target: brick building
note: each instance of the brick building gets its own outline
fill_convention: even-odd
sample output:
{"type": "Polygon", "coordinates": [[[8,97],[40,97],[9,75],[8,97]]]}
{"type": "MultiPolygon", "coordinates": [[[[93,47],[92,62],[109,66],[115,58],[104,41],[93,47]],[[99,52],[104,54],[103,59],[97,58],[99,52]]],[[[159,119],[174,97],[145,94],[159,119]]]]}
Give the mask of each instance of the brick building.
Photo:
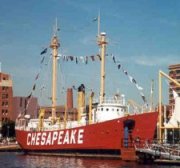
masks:
{"type": "MultiPolygon", "coordinates": [[[[66,115],[68,121],[73,121],[77,120],[77,109],[73,107],[73,92],[72,88],[68,88],[67,91],[67,98],[66,96],[67,100],[66,102],[67,104],[66,103],[67,110],[66,108],[67,112],[66,115]]],[[[64,121],[65,113],[65,106],[63,105],[59,106],[57,106],[56,109],[56,115],[59,119],[60,118],[61,121],[64,121]]],[[[45,107],[40,107],[45,109],[45,115],[44,117],[46,118],[51,117],[52,113],[51,107],[43,106],[45,107]]]]}
{"type": "Polygon", "coordinates": [[[37,118],[39,106],[38,101],[39,100],[35,97],[31,97],[31,100],[30,98],[29,103],[27,97],[16,96],[14,97],[13,98],[13,111],[12,120],[15,121],[17,117],[17,116],[21,113],[27,112],[26,113],[31,115],[32,118],[37,118]]]}
{"type": "Polygon", "coordinates": [[[2,126],[2,122],[5,121],[12,120],[12,102],[13,92],[12,85],[13,87],[12,80],[9,74],[7,74],[0,72],[0,127],[2,126]]]}
{"type": "MultiPolygon", "coordinates": [[[[67,117],[66,115],[68,121],[73,121],[77,120],[77,109],[75,108],[67,108],[67,114],[66,112],[67,117]]],[[[64,121],[65,113],[65,106],[57,106],[56,109],[56,115],[59,119],[60,117],[60,121],[64,121]]],[[[51,107],[43,106],[45,107],[40,107],[45,109],[45,114],[44,118],[48,118],[51,117],[52,113],[52,111],[51,107]]]]}

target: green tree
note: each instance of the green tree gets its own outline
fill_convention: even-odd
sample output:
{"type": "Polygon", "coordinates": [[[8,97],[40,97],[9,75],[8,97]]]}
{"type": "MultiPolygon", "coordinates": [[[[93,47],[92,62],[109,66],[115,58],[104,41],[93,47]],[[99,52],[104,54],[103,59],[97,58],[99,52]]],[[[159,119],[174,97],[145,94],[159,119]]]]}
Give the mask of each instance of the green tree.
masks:
{"type": "Polygon", "coordinates": [[[6,121],[2,123],[2,127],[1,131],[2,137],[15,137],[15,122],[10,120],[8,121],[6,121]]]}

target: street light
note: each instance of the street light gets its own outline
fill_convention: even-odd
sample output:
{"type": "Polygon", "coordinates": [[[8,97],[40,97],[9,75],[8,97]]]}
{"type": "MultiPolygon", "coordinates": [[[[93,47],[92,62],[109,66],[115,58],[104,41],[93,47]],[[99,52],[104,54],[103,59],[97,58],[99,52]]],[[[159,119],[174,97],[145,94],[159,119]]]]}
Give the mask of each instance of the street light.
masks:
{"type": "Polygon", "coordinates": [[[7,129],[7,140],[9,140],[9,130],[10,126],[8,124],[7,129]]]}

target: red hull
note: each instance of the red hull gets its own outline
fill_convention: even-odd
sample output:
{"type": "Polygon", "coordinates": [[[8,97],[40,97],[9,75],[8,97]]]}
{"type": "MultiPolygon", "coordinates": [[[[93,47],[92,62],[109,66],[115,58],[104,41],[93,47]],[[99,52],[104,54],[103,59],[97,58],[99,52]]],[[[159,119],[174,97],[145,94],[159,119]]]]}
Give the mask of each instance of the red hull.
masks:
{"type": "Polygon", "coordinates": [[[131,119],[135,121],[135,125],[132,131],[132,138],[149,139],[153,139],[156,127],[157,122],[158,114],[157,112],[153,112],[149,113],[146,113],[129,116],[100,123],[93,124],[75,128],[63,130],[37,132],[20,130],[16,130],[16,137],[18,142],[22,148],[24,150],[28,152],[48,152],[66,150],[74,151],[83,150],[113,150],[120,151],[122,147],[122,140],[124,137],[124,129],[123,122],[128,119],[131,119]],[[81,129],[81,131],[78,135],[78,133],[81,129]],[[69,134],[74,134],[72,135],[69,134]]]}

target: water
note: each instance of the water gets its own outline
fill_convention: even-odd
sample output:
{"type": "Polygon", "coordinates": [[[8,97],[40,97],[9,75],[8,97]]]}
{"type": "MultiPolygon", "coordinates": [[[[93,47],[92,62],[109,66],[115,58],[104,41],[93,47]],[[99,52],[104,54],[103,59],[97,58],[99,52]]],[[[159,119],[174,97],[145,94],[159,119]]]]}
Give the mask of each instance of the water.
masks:
{"type": "Polygon", "coordinates": [[[44,156],[34,156],[26,155],[19,153],[14,153],[10,152],[10,153],[7,152],[3,153],[4,152],[0,153],[0,167],[3,168],[153,168],[178,168],[178,166],[158,165],[152,164],[154,165],[146,165],[140,164],[133,162],[126,162],[119,160],[100,159],[84,158],[66,157],[62,157],[56,156],[58,157],[44,156]]]}

